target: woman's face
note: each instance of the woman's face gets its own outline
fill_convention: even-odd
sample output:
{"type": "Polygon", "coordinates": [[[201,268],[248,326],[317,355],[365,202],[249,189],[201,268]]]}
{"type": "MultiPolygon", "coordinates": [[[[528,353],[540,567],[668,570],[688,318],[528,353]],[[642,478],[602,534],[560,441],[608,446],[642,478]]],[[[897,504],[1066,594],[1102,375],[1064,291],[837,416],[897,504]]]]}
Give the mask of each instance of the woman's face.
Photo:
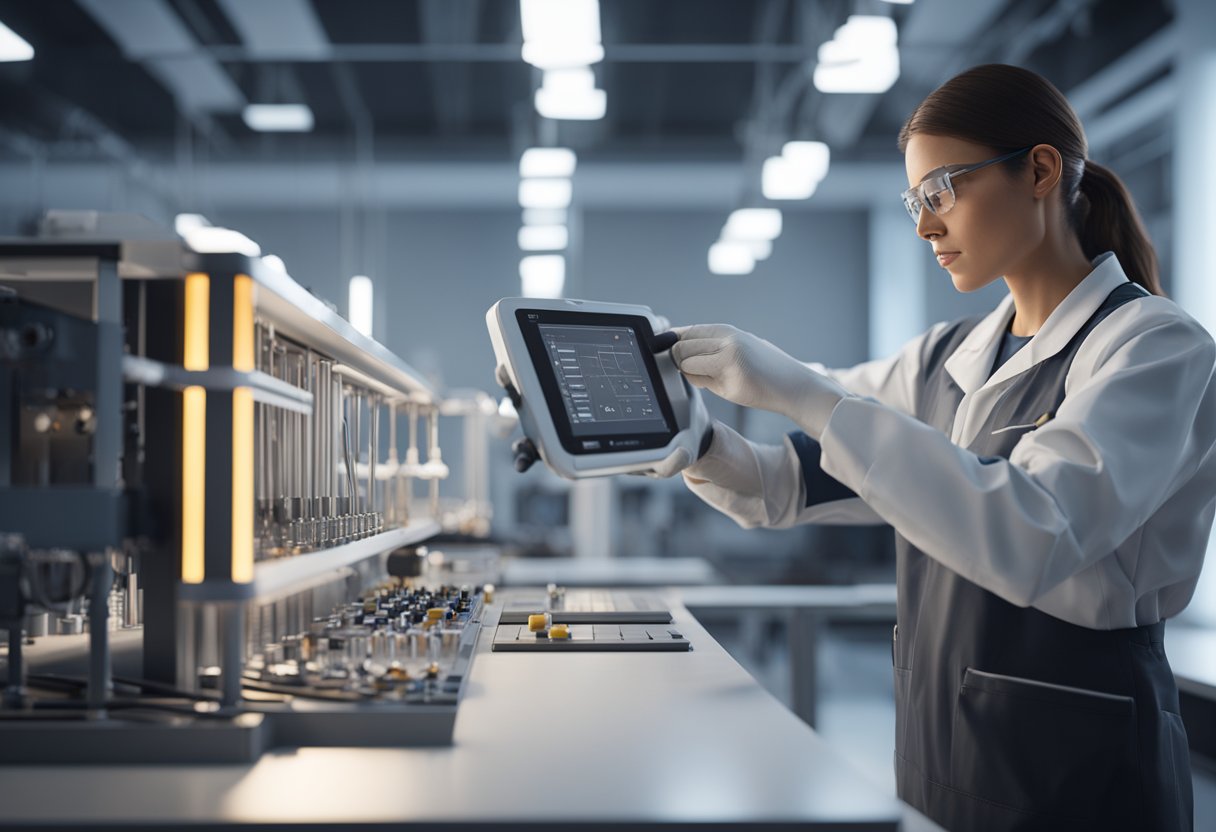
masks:
{"type": "MultiPolygon", "coordinates": [[[[1024,164],[1019,173],[1010,173],[1004,164],[994,164],[952,180],[957,202],[943,215],[937,215],[922,207],[916,227],[916,234],[933,245],[939,265],[948,271],[956,288],[962,292],[971,292],[983,287],[1012,270],[1019,261],[1038,246],[1044,235],[1044,224],[1041,207],[1035,197],[1035,176],[1032,165],[1024,164]]],[[[928,175],[985,161],[999,155],[1000,151],[956,138],[915,133],[908,141],[905,152],[905,164],[909,187],[917,185],[928,175]]]]}

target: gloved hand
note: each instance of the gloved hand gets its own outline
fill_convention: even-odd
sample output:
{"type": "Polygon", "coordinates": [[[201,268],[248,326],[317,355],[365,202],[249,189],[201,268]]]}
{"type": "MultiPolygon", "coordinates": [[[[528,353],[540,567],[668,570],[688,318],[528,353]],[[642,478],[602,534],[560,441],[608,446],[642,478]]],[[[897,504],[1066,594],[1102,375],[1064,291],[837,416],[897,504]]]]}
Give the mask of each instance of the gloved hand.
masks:
{"type": "MultiPolygon", "coordinates": [[[[699,392],[695,389],[690,389],[690,430],[701,437],[698,449],[694,457],[687,449],[679,448],[657,463],[651,470],[637,473],[653,478],[670,478],[704,455],[713,438],[713,428],[699,392]]],[[[527,470],[541,457],[533,441],[525,436],[512,443],[515,469],[521,473],[527,470]]],[[[525,404],[511,381],[505,366],[498,365],[495,374],[496,380],[506,391],[517,411],[522,411],[525,404]]],[[[676,342],[674,336],[661,336],[652,347],[656,352],[660,352],[676,342]]]]}
{"type": "Polygon", "coordinates": [[[733,519],[744,528],[765,527],[783,528],[794,524],[805,497],[799,462],[788,440],[779,445],[766,445],[749,441],[724,424],[716,423],[709,449],[697,462],[683,470],[683,477],[690,491],[710,505],[733,519]]]}
{"type": "Polygon", "coordinates": [[[679,339],[671,349],[677,366],[693,385],[707,389],[725,399],[744,406],[769,410],[786,416],[816,440],[820,438],[836,404],[850,394],[834,381],[793,358],[766,340],[724,324],[683,326],[672,330],[679,339]]]}
{"type": "Polygon", "coordinates": [[[684,448],[678,448],[654,466],[652,470],[643,473],[650,478],[669,478],[682,471],[705,455],[712,441],[714,428],[710,421],[709,416],[698,390],[688,389],[690,401],[690,431],[695,435],[700,435],[700,440],[695,455],[684,448]]]}

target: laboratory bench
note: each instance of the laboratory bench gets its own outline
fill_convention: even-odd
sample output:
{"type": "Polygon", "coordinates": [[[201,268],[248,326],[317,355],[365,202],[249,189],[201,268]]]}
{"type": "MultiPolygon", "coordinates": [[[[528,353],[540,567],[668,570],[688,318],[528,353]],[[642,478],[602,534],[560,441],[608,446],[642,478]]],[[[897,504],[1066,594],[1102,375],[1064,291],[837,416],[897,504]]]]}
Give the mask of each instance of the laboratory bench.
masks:
{"type": "Polygon", "coordinates": [[[279,748],[248,765],[7,766],[0,769],[0,826],[30,828],[252,828],[499,829],[544,826],[749,829],[931,830],[938,828],[858,773],[842,756],[745,672],[670,593],[673,623],[693,646],[686,653],[491,653],[493,628],[510,589],[488,606],[450,748],[279,748]]]}

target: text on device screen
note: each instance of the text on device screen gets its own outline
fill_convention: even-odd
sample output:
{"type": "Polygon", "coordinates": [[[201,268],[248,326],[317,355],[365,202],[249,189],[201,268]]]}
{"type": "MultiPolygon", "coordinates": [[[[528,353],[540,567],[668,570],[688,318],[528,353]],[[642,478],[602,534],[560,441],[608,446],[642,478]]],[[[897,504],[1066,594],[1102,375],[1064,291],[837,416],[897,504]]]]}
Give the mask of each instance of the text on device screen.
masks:
{"type": "Polygon", "coordinates": [[[628,327],[540,324],[538,328],[574,436],[632,433],[658,433],[668,430],[655,395],[654,385],[643,359],[635,330],[628,327]]]}

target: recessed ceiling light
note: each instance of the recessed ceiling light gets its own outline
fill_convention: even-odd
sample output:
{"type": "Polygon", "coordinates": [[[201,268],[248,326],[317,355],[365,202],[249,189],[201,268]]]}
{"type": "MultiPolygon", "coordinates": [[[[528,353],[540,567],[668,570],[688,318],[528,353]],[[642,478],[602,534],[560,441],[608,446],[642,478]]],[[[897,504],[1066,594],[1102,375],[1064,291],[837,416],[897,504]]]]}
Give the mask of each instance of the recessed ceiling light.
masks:
{"type": "Polygon", "coordinates": [[[300,104],[250,104],[243,109],[243,120],[250,129],[261,132],[310,132],[314,126],[314,117],[310,107],[300,104]]]}

